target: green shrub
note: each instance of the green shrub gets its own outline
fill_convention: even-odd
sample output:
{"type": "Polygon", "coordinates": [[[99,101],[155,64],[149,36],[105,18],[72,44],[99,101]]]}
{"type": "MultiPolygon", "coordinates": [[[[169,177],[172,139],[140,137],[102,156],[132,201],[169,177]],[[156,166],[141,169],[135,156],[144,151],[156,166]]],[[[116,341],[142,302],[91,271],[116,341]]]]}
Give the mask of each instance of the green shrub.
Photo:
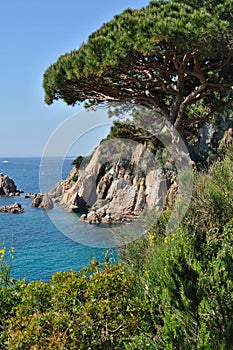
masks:
{"type": "Polygon", "coordinates": [[[211,168],[208,174],[198,174],[194,190],[194,197],[186,216],[179,228],[167,235],[165,230],[167,221],[169,217],[169,211],[163,213],[158,222],[157,226],[150,231],[150,235],[143,238],[125,249],[123,256],[137,271],[137,280],[135,292],[139,295],[146,295],[148,301],[147,305],[153,322],[155,340],[153,346],[157,349],[233,349],[233,323],[232,319],[233,307],[233,225],[232,217],[233,203],[232,151],[229,151],[225,160],[217,162],[211,168]]]}
{"type": "Polygon", "coordinates": [[[79,156],[75,159],[73,160],[72,165],[73,165],[77,168],[75,169],[80,169],[81,165],[83,169],[84,167],[85,169],[85,167],[89,162],[92,156],[93,155],[88,155],[90,156],[79,156]]]}
{"type": "Polygon", "coordinates": [[[3,243],[2,245],[2,249],[0,249],[0,288],[8,285],[12,282],[10,276],[11,266],[13,258],[14,249],[12,246],[8,252],[9,254],[8,261],[6,255],[7,254],[6,247],[3,243]]]}
{"type": "MultiPolygon", "coordinates": [[[[208,174],[201,174],[197,177],[194,190],[194,197],[185,218],[177,229],[170,233],[166,233],[166,226],[172,210],[164,211],[157,222],[144,237],[128,245],[121,252],[123,262],[112,264],[106,260],[104,265],[92,260],[89,267],[83,269],[79,272],[56,272],[48,282],[37,281],[26,284],[25,281],[14,281],[10,279],[8,269],[0,289],[0,345],[2,349],[134,349],[180,350],[192,349],[203,350],[222,349],[233,349],[233,221],[232,217],[233,181],[232,176],[233,160],[232,151],[228,152],[225,160],[214,164],[208,174]]],[[[2,255],[2,262],[5,255],[5,250],[0,251],[2,255]]]]}
{"type": "Polygon", "coordinates": [[[196,219],[194,224],[197,226],[208,229],[214,226],[223,225],[231,219],[233,215],[233,171],[232,173],[233,165],[233,151],[229,150],[224,160],[215,162],[207,174],[203,174],[198,176],[196,185],[194,191],[194,198],[193,202],[196,219]]]}
{"type": "Polygon", "coordinates": [[[74,165],[78,170],[81,165],[83,161],[84,157],[82,156],[78,156],[77,158],[73,160],[72,165],[74,165]]]}
{"type": "MultiPolygon", "coordinates": [[[[121,263],[110,265],[106,264],[101,265],[92,260],[90,267],[79,272],[57,273],[46,283],[39,281],[20,285],[20,296],[11,307],[10,316],[7,320],[2,334],[2,344],[8,349],[111,349],[129,349],[132,337],[137,338],[141,333],[141,329],[145,328],[145,333],[148,332],[148,322],[144,321],[146,309],[146,303],[133,293],[134,276],[132,272],[121,263]]],[[[8,290],[8,297],[13,300],[12,296],[13,290],[8,290]]],[[[144,333],[144,343],[146,337],[144,333]]]]}

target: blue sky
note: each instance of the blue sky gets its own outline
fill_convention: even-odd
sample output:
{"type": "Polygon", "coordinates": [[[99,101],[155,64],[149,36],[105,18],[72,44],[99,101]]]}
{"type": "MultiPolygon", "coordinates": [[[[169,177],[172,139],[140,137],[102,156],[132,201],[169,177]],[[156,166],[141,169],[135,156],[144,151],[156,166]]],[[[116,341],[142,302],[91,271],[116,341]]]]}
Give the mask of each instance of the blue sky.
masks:
{"type": "MultiPolygon", "coordinates": [[[[103,0],[87,0],[83,1],[75,0],[68,0],[64,1],[58,0],[0,0],[0,71],[1,75],[0,82],[0,119],[1,123],[0,142],[0,157],[21,156],[40,156],[50,136],[59,125],[76,112],[80,110],[80,107],[68,107],[62,102],[57,102],[50,106],[45,105],[42,84],[43,74],[47,67],[62,54],[80,46],[82,42],[87,40],[88,36],[105,22],[109,21],[116,14],[120,13],[127,8],[139,8],[148,4],[149,0],[119,0],[115,1],[103,0]]],[[[80,119],[80,124],[86,121],[80,119]]]]}

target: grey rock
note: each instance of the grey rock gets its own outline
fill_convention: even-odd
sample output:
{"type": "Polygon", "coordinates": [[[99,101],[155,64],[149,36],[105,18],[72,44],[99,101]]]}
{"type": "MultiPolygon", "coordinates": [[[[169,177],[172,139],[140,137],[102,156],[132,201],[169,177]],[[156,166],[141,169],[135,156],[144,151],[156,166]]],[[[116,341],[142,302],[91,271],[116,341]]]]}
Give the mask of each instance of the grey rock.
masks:
{"type": "Polygon", "coordinates": [[[167,200],[166,206],[167,205],[168,207],[172,207],[174,204],[175,200],[177,196],[178,190],[178,186],[175,180],[174,183],[172,183],[168,190],[166,201],[167,200]]]}
{"type": "Polygon", "coordinates": [[[0,212],[5,213],[9,213],[14,214],[23,213],[24,211],[24,210],[21,205],[22,204],[16,203],[13,204],[5,206],[0,206],[0,212]]]}
{"type": "Polygon", "coordinates": [[[35,193],[28,193],[24,195],[24,198],[29,199],[27,198],[33,199],[38,195],[35,193]]]}
{"type": "Polygon", "coordinates": [[[96,224],[100,222],[98,216],[95,211],[91,211],[87,214],[86,221],[90,224],[96,224]]]}
{"type": "Polygon", "coordinates": [[[87,215],[86,214],[82,214],[80,217],[81,222],[82,221],[86,221],[87,215]]]}
{"type": "Polygon", "coordinates": [[[40,203],[41,204],[43,199],[43,195],[41,194],[37,194],[36,196],[30,205],[34,207],[40,207],[40,203]]]}
{"type": "Polygon", "coordinates": [[[112,219],[110,215],[105,215],[107,216],[103,216],[101,222],[104,224],[108,224],[112,222],[112,219]]]}
{"type": "Polygon", "coordinates": [[[13,179],[8,176],[1,173],[0,174],[0,195],[18,196],[19,196],[22,191],[18,190],[13,179]]]}
{"type": "Polygon", "coordinates": [[[47,194],[43,195],[44,194],[37,194],[34,199],[30,205],[35,207],[45,209],[45,210],[49,210],[53,208],[54,206],[52,198],[47,194]]]}
{"type": "Polygon", "coordinates": [[[40,205],[40,208],[42,208],[46,210],[54,209],[53,208],[54,206],[52,198],[48,195],[44,195],[46,196],[43,196],[43,199],[40,205]]]}
{"type": "Polygon", "coordinates": [[[136,219],[147,209],[160,208],[166,204],[166,199],[167,191],[171,183],[167,179],[161,167],[159,167],[154,155],[145,145],[139,144],[131,148],[126,145],[123,158],[117,153],[120,143],[118,142],[116,146],[106,147],[98,146],[90,159],[90,162],[84,167],[78,169],[74,168],[66,179],[61,181],[49,192],[49,196],[52,198],[53,202],[57,201],[62,208],[70,212],[88,213],[81,215],[80,220],[93,224],[102,223],[106,224],[118,222],[128,222],[136,219]]]}

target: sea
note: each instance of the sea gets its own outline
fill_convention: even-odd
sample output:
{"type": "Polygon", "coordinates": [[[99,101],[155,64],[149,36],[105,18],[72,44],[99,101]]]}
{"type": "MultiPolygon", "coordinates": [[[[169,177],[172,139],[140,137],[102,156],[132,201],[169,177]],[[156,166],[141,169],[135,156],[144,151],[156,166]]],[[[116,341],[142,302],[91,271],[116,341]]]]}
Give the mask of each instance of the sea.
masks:
{"type": "MultiPolygon", "coordinates": [[[[96,259],[101,262],[107,257],[113,262],[118,261],[119,259],[116,249],[107,244],[93,244],[92,238],[97,237],[101,239],[101,228],[94,225],[89,225],[85,223],[80,223],[78,214],[68,213],[61,209],[57,206],[49,212],[41,209],[30,206],[32,199],[24,197],[26,193],[40,193],[39,179],[41,159],[39,157],[27,158],[0,158],[0,173],[7,175],[13,179],[18,189],[25,191],[18,197],[0,196],[0,206],[7,205],[17,202],[21,204],[25,211],[23,214],[12,214],[0,213],[0,248],[5,245],[6,249],[6,259],[9,259],[9,251],[14,247],[14,257],[11,263],[11,277],[15,279],[26,279],[27,282],[34,280],[49,280],[52,274],[58,271],[62,271],[79,270],[88,265],[91,259],[96,259]],[[75,236],[72,230],[75,226],[75,236]],[[85,237],[90,237],[89,242],[85,237]]],[[[72,168],[72,158],[65,158],[63,162],[62,173],[61,178],[66,178],[72,168]]]]}

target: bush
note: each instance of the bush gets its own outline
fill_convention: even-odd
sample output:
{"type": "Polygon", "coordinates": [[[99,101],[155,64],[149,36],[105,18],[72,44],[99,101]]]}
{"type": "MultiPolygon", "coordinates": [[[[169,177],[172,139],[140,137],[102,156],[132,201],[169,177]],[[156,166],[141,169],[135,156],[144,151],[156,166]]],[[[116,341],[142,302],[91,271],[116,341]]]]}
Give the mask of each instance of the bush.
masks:
{"type": "Polygon", "coordinates": [[[165,231],[166,223],[169,217],[169,211],[163,213],[156,227],[151,231],[149,236],[143,238],[139,241],[130,245],[125,249],[123,257],[131,266],[135,266],[137,273],[137,286],[139,295],[146,294],[148,307],[153,323],[155,340],[153,346],[157,349],[233,349],[233,323],[232,319],[233,309],[233,224],[232,216],[233,206],[233,180],[232,171],[233,165],[232,150],[229,150],[225,160],[214,164],[208,173],[197,176],[194,191],[194,197],[186,217],[178,229],[167,235],[165,231]]]}
{"type": "MultiPolygon", "coordinates": [[[[1,338],[5,348],[10,349],[106,349],[127,349],[131,341],[131,337],[138,336],[141,332],[142,322],[145,312],[144,302],[132,293],[134,280],[133,274],[121,263],[110,265],[101,265],[92,260],[90,267],[79,272],[55,273],[47,283],[39,281],[21,285],[18,299],[12,299],[16,289],[1,289],[13,303],[8,310],[11,316],[6,321],[1,338]]],[[[147,332],[149,323],[145,323],[147,332]]]]}
{"type": "Polygon", "coordinates": [[[214,226],[222,226],[232,218],[233,214],[233,171],[232,173],[233,165],[233,150],[229,150],[224,160],[215,162],[207,174],[203,174],[197,178],[197,182],[195,187],[193,204],[194,206],[194,212],[196,219],[194,225],[200,227],[209,229],[214,226]]]}
{"type": "Polygon", "coordinates": [[[90,156],[79,156],[75,159],[73,160],[72,165],[74,165],[78,171],[78,168],[79,170],[81,166],[83,170],[85,167],[89,162],[92,156],[93,155],[88,155],[90,156]]]}
{"type": "Polygon", "coordinates": [[[0,344],[2,349],[135,349],[181,350],[192,349],[203,350],[222,349],[233,349],[233,221],[232,217],[233,181],[232,176],[233,158],[231,150],[225,160],[214,164],[208,173],[197,176],[194,192],[194,197],[185,219],[178,228],[171,233],[166,234],[166,225],[170,215],[170,210],[163,212],[157,223],[148,234],[135,242],[128,245],[121,252],[122,262],[114,264],[107,262],[100,264],[92,259],[90,266],[78,272],[56,272],[48,282],[37,281],[28,283],[6,279],[6,283],[0,287],[0,344]]]}
{"type": "Polygon", "coordinates": [[[77,158],[73,160],[72,165],[74,165],[78,170],[83,161],[84,157],[82,156],[78,156],[77,158]]]}

